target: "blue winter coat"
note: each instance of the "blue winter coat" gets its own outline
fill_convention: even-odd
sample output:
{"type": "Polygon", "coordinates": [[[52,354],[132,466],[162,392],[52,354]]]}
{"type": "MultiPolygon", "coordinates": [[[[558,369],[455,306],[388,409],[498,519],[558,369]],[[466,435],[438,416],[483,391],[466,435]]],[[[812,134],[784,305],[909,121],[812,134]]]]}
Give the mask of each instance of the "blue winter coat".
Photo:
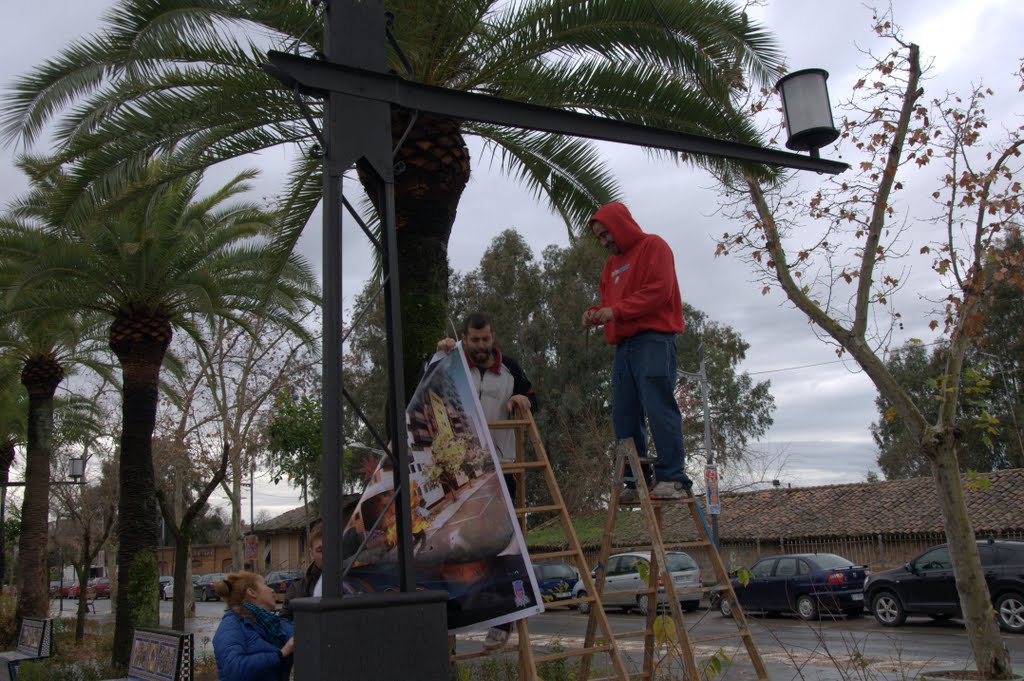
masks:
{"type": "MultiPolygon", "coordinates": [[[[253,619],[241,618],[229,609],[224,615],[213,638],[213,644],[219,681],[288,681],[293,662],[293,655],[282,660],[278,654],[280,648],[262,638],[259,627],[253,619]]],[[[287,639],[293,636],[293,625],[286,620],[281,620],[282,629],[287,639]]]]}

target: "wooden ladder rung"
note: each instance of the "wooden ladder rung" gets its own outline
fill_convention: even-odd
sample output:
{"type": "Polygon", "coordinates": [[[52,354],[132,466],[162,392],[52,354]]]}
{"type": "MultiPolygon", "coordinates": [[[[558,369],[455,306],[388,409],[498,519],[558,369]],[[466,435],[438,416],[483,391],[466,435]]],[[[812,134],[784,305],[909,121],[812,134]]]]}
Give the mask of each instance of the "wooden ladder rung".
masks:
{"type": "Polygon", "coordinates": [[[578,605],[582,603],[592,603],[598,600],[597,596],[589,595],[588,596],[581,598],[563,599],[551,604],[553,606],[569,606],[578,605]]]}
{"type": "Polygon", "coordinates": [[[564,508],[560,505],[546,505],[544,506],[538,506],[519,508],[515,509],[517,516],[522,516],[531,513],[545,513],[561,511],[564,508]]]}
{"type": "Polygon", "coordinates": [[[547,467],[546,463],[542,461],[524,461],[522,462],[510,462],[501,464],[501,471],[504,473],[527,470],[530,469],[542,469],[547,467]]]}
{"type": "Polygon", "coordinates": [[[538,664],[543,662],[552,661],[591,654],[602,653],[611,651],[611,646],[605,645],[589,647],[563,651],[534,657],[534,662],[538,664]]]}
{"type": "Polygon", "coordinates": [[[560,551],[530,553],[530,557],[532,561],[543,561],[558,558],[576,556],[575,552],[571,550],[562,550],[560,551]]]}
{"type": "Polygon", "coordinates": [[[616,639],[634,638],[646,636],[649,632],[645,629],[646,630],[641,630],[626,632],[618,633],[614,634],[616,639]]]}

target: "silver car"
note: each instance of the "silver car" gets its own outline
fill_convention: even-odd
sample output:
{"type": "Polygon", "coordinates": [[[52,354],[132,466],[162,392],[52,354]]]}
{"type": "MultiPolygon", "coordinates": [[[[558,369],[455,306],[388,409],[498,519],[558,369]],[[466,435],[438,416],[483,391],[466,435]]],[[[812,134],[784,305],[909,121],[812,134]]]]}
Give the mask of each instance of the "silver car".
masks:
{"type": "MultiPolygon", "coordinates": [[[[647,615],[647,595],[636,593],[647,588],[640,571],[649,576],[650,564],[650,551],[615,554],[609,558],[603,593],[602,602],[605,607],[621,607],[626,613],[635,608],[647,615]]],[[[674,587],[682,608],[687,611],[694,611],[700,606],[702,582],[699,565],[687,554],[682,552],[668,552],[667,556],[674,587]]],[[[587,596],[581,579],[573,588],[573,598],[587,596]]],[[[658,604],[667,603],[663,585],[659,584],[658,604]]],[[[589,613],[589,603],[582,603],[579,608],[582,613],[589,613]]],[[[596,569],[591,576],[596,577],[596,569]]]]}

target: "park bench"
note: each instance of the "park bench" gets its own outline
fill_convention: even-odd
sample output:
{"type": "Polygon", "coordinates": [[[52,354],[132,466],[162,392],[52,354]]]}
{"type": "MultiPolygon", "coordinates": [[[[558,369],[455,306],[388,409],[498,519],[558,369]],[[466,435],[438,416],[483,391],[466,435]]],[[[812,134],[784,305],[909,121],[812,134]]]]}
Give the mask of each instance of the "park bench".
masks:
{"type": "Polygon", "coordinates": [[[133,633],[132,647],[127,677],[108,681],[193,681],[194,656],[193,634],[171,630],[138,628],[133,633]]]}
{"type": "Polygon", "coordinates": [[[7,681],[15,681],[18,667],[22,662],[44,659],[51,656],[53,643],[52,632],[52,619],[29,618],[25,617],[22,622],[19,632],[16,650],[0,653],[0,679],[7,681]]]}

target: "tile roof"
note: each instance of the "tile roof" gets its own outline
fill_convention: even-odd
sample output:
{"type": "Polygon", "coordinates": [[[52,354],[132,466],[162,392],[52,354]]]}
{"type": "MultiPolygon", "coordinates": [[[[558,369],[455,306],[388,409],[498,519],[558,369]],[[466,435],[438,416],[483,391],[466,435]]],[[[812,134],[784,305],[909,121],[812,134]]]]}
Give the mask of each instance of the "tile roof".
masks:
{"type": "MultiPolygon", "coordinates": [[[[300,506],[263,522],[255,524],[254,531],[258,533],[268,533],[291,532],[303,529],[306,516],[304,510],[306,506],[300,506]]],[[[348,510],[357,503],[361,495],[357,494],[345,494],[342,499],[343,510],[348,510]]],[[[310,522],[321,519],[319,509],[312,504],[308,504],[310,522]]]]}
{"type": "MultiPolygon", "coordinates": [[[[734,494],[723,494],[719,519],[719,537],[728,541],[783,538],[788,540],[818,538],[852,537],[868,535],[912,535],[943,532],[943,525],[933,481],[930,477],[814,487],[781,488],[734,494]]],[[[1012,469],[986,474],[975,480],[963,477],[963,488],[974,529],[977,534],[1024,530],[1024,469],[1012,469]]],[[[684,515],[684,509],[665,507],[662,538],[668,543],[692,540],[697,536],[688,512],[684,515]]],[[[613,546],[639,545],[648,541],[639,513],[620,512],[613,538],[613,546]]],[[[560,545],[549,532],[534,531],[527,533],[526,539],[531,548],[560,545]]],[[[591,548],[595,541],[580,536],[584,548],[591,548]]],[[[594,520],[587,516],[585,523],[592,524],[594,520]]],[[[595,515],[605,517],[603,510],[595,515]]]]}

